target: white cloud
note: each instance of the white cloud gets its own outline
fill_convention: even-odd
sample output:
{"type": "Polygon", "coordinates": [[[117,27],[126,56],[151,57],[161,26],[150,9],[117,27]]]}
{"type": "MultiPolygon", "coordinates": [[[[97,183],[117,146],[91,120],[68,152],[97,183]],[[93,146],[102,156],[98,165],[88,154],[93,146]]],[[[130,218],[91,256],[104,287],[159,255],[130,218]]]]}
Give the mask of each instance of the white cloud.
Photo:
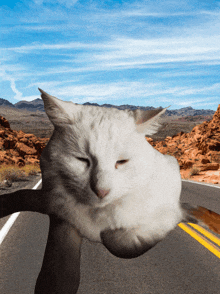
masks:
{"type": "MultiPolygon", "coordinates": [[[[45,85],[46,91],[55,96],[62,99],[70,100],[76,103],[82,103],[87,102],[98,101],[103,103],[112,100],[128,100],[137,97],[141,97],[141,99],[152,99],[152,104],[157,101],[158,103],[163,100],[161,97],[168,95],[178,95],[179,92],[184,90],[184,88],[178,87],[168,87],[164,84],[158,83],[148,83],[145,81],[132,82],[126,81],[119,81],[121,82],[103,83],[96,83],[85,85],[74,85],[68,86],[60,84],[56,87],[52,84],[45,85]]],[[[169,99],[166,101],[170,101],[169,99]]]]}
{"type": "Polygon", "coordinates": [[[197,109],[198,105],[202,103],[202,105],[205,101],[205,104],[211,104],[206,102],[209,100],[206,98],[204,99],[187,99],[183,101],[179,100],[175,101],[177,105],[184,107],[190,106],[194,106],[195,108],[195,105],[197,109]]]}
{"type": "Polygon", "coordinates": [[[161,0],[149,1],[123,1],[114,6],[113,1],[111,6],[103,5],[103,1],[88,1],[88,6],[82,2],[72,7],[78,1],[56,0],[33,0],[29,10],[19,11],[3,28],[4,32],[5,48],[0,50],[5,56],[3,61],[11,87],[17,99],[31,99],[31,90],[36,91],[39,86],[55,95],[58,93],[70,100],[73,95],[79,101],[109,101],[120,97],[125,100],[137,97],[149,99],[154,96],[156,101],[163,99],[174,98],[177,102],[184,99],[184,103],[188,103],[193,99],[203,99],[206,94],[215,95],[219,91],[219,87],[216,83],[220,61],[220,14],[219,9],[207,10],[203,9],[202,4],[193,6],[195,1],[165,1],[161,0]],[[148,79],[157,82],[150,85],[148,79]]]}
{"type": "Polygon", "coordinates": [[[15,81],[16,82],[15,78],[14,78],[8,74],[7,74],[5,70],[1,70],[0,75],[4,81],[9,81],[10,83],[11,90],[13,91],[15,95],[14,98],[18,100],[21,100],[22,98],[22,93],[17,89],[16,85],[15,81]]]}
{"type": "Polygon", "coordinates": [[[14,93],[15,93],[15,97],[14,98],[18,100],[21,100],[22,98],[22,94],[16,87],[15,80],[12,78],[8,78],[8,80],[9,80],[11,84],[11,88],[14,93]]]}
{"type": "Polygon", "coordinates": [[[0,76],[2,80],[10,83],[10,87],[13,93],[14,93],[14,97],[13,98],[20,101],[21,100],[31,101],[37,98],[39,98],[39,95],[23,96],[23,94],[18,88],[16,84],[17,81],[21,79],[20,72],[19,74],[18,69],[15,65],[14,69],[13,67],[10,69],[12,73],[12,70],[14,70],[13,75],[6,70],[6,66],[3,70],[3,67],[0,72],[0,76]]]}
{"type": "Polygon", "coordinates": [[[189,62],[195,62],[202,61],[202,62],[220,59],[220,40],[219,36],[199,37],[196,36],[187,38],[183,37],[153,39],[134,39],[128,38],[118,39],[109,44],[108,42],[109,47],[102,51],[93,54],[93,59],[97,62],[105,62],[105,64],[114,67],[118,66],[122,67],[126,66],[130,68],[143,65],[166,63],[189,62]]]}
{"type": "MultiPolygon", "coordinates": [[[[164,70],[173,65],[177,66],[179,70],[183,64],[184,68],[181,74],[187,76],[187,67],[192,69],[192,66],[201,66],[201,68],[210,64],[220,64],[220,40],[219,36],[201,37],[195,36],[194,38],[190,37],[185,38],[181,37],[175,38],[146,39],[122,38],[116,38],[108,42],[96,42],[90,43],[82,42],[73,42],[49,44],[41,43],[37,43],[26,45],[13,47],[5,49],[9,57],[11,51],[11,60],[17,54],[25,57],[34,53],[36,61],[41,54],[45,55],[45,60],[41,66],[41,70],[37,70],[39,66],[38,65],[27,68],[21,66],[18,79],[22,79],[22,77],[29,76],[29,80],[35,77],[47,77],[51,79],[51,77],[60,74],[64,74],[68,79],[72,80],[74,79],[67,76],[74,73],[81,74],[94,74],[97,72],[108,72],[136,69],[149,69],[156,68],[164,70]]],[[[189,92],[181,92],[180,95],[188,95],[190,90],[186,90],[189,92]]],[[[167,77],[170,74],[166,71],[167,77]]],[[[193,71],[189,74],[192,76],[193,71]]],[[[191,94],[195,93],[194,89],[191,94]]],[[[10,70],[10,66],[6,67],[10,70]]]]}
{"type": "Polygon", "coordinates": [[[210,86],[201,87],[197,88],[193,87],[195,88],[187,88],[182,90],[182,91],[180,90],[178,94],[179,94],[179,96],[193,95],[198,94],[207,94],[205,93],[209,94],[213,91],[219,91],[220,89],[220,83],[216,83],[210,86]]]}
{"type": "Polygon", "coordinates": [[[77,49],[85,49],[89,47],[89,45],[78,42],[71,42],[69,43],[47,44],[37,43],[33,43],[30,45],[26,45],[15,47],[13,47],[5,49],[5,50],[14,51],[21,53],[27,53],[36,51],[53,50],[57,50],[66,49],[70,50],[77,49]]]}
{"type": "Polygon", "coordinates": [[[128,99],[140,96],[146,97],[151,96],[151,93],[156,91],[158,85],[155,83],[135,82],[131,82],[123,81],[125,82],[101,83],[96,83],[85,85],[76,85],[66,86],[60,85],[57,87],[53,87],[55,86],[50,84],[46,85],[46,91],[53,95],[67,100],[71,100],[76,103],[83,103],[89,101],[100,101],[105,102],[111,100],[118,100],[128,99]]]}
{"type": "Polygon", "coordinates": [[[217,105],[217,102],[212,102],[213,98],[207,96],[212,89],[217,89],[220,84],[215,84],[208,87],[199,88],[174,86],[170,86],[164,83],[149,83],[146,81],[131,82],[127,81],[122,81],[118,82],[94,83],[86,85],[84,84],[65,85],[61,83],[57,85],[48,83],[44,85],[44,90],[53,95],[61,99],[77,103],[94,102],[102,104],[105,103],[110,103],[118,105],[122,104],[126,104],[135,99],[140,107],[145,105],[157,107],[161,106],[165,107],[171,104],[171,109],[174,109],[178,107],[192,106],[196,108],[203,108],[199,105],[217,105]]]}
{"type": "MultiPolygon", "coordinates": [[[[107,42],[88,43],[82,42],[76,42],[49,44],[43,44],[39,43],[8,48],[6,50],[20,53],[20,54],[45,51],[45,54],[49,54],[49,52],[54,51],[54,54],[58,53],[57,62],[62,51],[66,56],[71,55],[66,60],[60,59],[63,63],[69,63],[74,62],[75,64],[74,71],[79,67],[83,70],[83,65],[87,70],[92,69],[105,70],[117,68],[123,69],[128,68],[147,67],[154,64],[154,65],[169,63],[190,62],[203,62],[201,63],[219,62],[220,58],[220,40],[219,36],[200,37],[197,36],[193,37],[188,37],[151,39],[117,38],[114,40],[107,42]]],[[[70,70],[73,66],[69,66],[70,70]]]]}
{"type": "Polygon", "coordinates": [[[38,5],[42,5],[44,1],[45,0],[34,0],[34,3],[38,5]]]}
{"type": "Polygon", "coordinates": [[[78,0],[34,0],[34,3],[38,5],[46,4],[47,3],[58,4],[66,6],[68,8],[69,8],[74,5],[75,5],[78,0]]]}

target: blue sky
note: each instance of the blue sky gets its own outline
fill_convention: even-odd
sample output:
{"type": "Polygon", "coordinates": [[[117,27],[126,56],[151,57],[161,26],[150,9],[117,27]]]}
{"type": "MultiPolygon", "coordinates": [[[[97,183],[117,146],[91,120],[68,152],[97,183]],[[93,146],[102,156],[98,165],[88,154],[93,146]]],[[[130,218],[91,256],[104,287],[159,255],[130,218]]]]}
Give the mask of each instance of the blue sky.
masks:
{"type": "Polygon", "coordinates": [[[145,106],[163,107],[171,105],[171,110],[189,106],[199,109],[217,109],[220,99],[220,83],[219,79],[220,67],[220,1],[172,0],[127,1],[47,0],[35,0],[15,1],[3,0],[0,7],[1,31],[0,51],[1,55],[0,78],[1,97],[15,103],[20,100],[25,100],[29,101],[39,97],[38,87],[61,99],[78,103],[91,102],[102,104],[109,103],[117,105],[126,104],[145,106]]]}

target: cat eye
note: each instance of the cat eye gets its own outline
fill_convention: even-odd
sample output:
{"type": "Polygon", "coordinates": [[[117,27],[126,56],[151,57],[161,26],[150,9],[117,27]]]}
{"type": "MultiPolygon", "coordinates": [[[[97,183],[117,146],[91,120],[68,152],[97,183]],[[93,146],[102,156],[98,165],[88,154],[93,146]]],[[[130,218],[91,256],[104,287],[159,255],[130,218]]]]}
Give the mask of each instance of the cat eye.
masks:
{"type": "Polygon", "coordinates": [[[124,164],[128,162],[128,159],[123,159],[125,160],[118,160],[116,163],[115,167],[117,170],[118,166],[119,166],[124,164]]]}
{"type": "Polygon", "coordinates": [[[75,157],[80,161],[86,163],[89,168],[90,165],[90,160],[87,158],[79,157],[75,157]]]}

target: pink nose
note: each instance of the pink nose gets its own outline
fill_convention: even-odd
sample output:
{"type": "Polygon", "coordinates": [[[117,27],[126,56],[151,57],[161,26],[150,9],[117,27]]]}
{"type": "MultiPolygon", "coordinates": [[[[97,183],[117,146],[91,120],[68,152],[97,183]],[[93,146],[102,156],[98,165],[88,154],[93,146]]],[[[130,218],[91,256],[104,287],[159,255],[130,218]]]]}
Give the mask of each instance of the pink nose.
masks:
{"type": "Polygon", "coordinates": [[[110,190],[99,189],[97,192],[97,196],[102,199],[108,194],[110,190]]]}

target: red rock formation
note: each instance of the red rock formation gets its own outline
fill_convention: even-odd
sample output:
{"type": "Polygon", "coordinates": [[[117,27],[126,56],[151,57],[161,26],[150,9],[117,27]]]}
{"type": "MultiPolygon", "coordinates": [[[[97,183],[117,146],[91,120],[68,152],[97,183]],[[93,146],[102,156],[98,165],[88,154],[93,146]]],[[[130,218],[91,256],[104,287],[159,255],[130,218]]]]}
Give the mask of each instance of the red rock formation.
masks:
{"type": "Polygon", "coordinates": [[[19,132],[11,130],[9,123],[4,117],[0,116],[0,164],[8,164],[12,165],[23,166],[26,164],[39,164],[39,161],[42,150],[44,149],[49,139],[43,138],[45,139],[39,138],[32,134],[26,134],[20,130],[19,132]]]}
{"type": "MultiPolygon", "coordinates": [[[[220,171],[219,167],[220,159],[220,104],[211,121],[207,122],[207,121],[198,126],[195,126],[190,133],[185,133],[181,132],[172,137],[168,137],[163,141],[154,141],[150,138],[146,138],[150,144],[163,154],[169,154],[175,156],[179,163],[182,174],[187,174],[184,172],[191,170],[191,176],[195,177],[199,174],[203,175],[203,181],[209,181],[220,184],[220,171]]],[[[4,117],[0,116],[0,164],[12,164],[20,166],[31,163],[32,164],[39,164],[39,159],[42,151],[50,139],[41,139],[32,134],[26,134],[20,130],[19,132],[11,130],[9,123],[4,117]]]]}
{"type": "MultiPolygon", "coordinates": [[[[190,133],[185,133],[181,132],[176,135],[172,137],[168,137],[163,141],[154,141],[150,138],[146,138],[149,143],[159,151],[164,154],[168,154],[172,155],[177,158],[181,170],[185,170],[194,168],[200,171],[205,171],[210,170],[215,171],[219,170],[220,156],[220,104],[211,121],[207,122],[207,120],[200,125],[194,127],[190,133]]],[[[214,181],[216,183],[220,183],[220,176],[219,179],[214,181]]]]}
{"type": "Polygon", "coordinates": [[[10,128],[10,124],[9,123],[4,117],[0,116],[0,126],[2,126],[6,128],[10,128]]]}

